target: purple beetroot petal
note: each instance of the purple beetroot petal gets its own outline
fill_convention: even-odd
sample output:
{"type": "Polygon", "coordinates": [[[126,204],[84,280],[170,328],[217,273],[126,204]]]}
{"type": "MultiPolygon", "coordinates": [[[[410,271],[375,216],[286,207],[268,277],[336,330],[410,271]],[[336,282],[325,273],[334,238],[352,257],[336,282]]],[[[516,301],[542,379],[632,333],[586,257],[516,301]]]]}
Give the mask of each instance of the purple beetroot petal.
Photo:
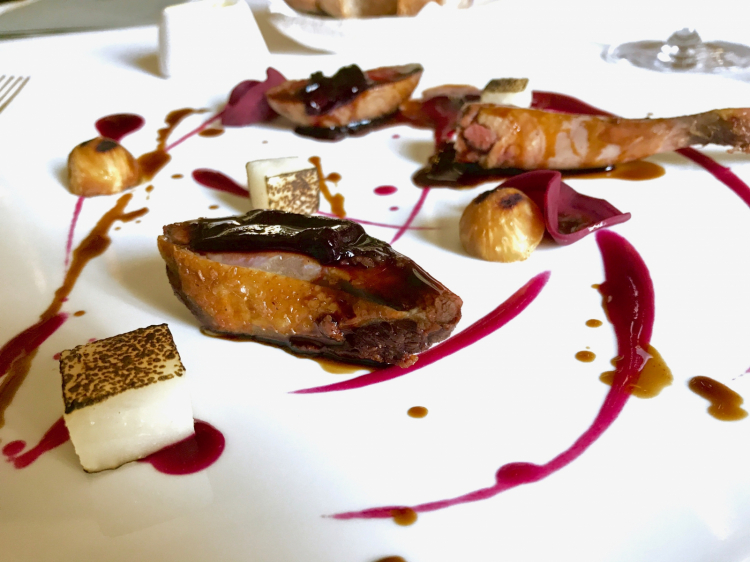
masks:
{"type": "Polygon", "coordinates": [[[232,90],[226,106],[222,113],[221,121],[224,126],[239,127],[270,120],[276,115],[267,102],[265,94],[267,90],[280,84],[286,80],[284,76],[270,66],[267,70],[267,79],[263,82],[252,80],[243,81],[232,90]]]}
{"type": "Polygon", "coordinates": [[[597,230],[630,220],[631,214],[621,212],[605,200],[587,196],[579,193],[563,182],[560,172],[547,170],[536,170],[513,177],[502,184],[503,187],[512,187],[521,190],[534,201],[543,212],[547,231],[558,244],[565,245],[570,244],[597,230]]]}

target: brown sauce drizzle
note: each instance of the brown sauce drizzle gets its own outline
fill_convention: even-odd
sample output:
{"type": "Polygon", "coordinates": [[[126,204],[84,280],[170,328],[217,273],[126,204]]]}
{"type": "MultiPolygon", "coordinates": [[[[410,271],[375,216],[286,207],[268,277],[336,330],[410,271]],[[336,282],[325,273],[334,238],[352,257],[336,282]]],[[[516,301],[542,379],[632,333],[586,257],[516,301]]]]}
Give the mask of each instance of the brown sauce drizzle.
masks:
{"type": "Polygon", "coordinates": [[[211,210],[215,210],[220,208],[220,206],[215,204],[214,205],[210,205],[208,208],[211,210]]]}
{"type": "Polygon", "coordinates": [[[617,164],[612,168],[598,172],[592,173],[563,172],[563,176],[567,178],[594,179],[616,179],[630,181],[644,181],[658,178],[665,175],[665,169],[660,165],[644,160],[638,160],[636,161],[617,164]]]}
{"type": "Polygon", "coordinates": [[[183,174],[177,173],[171,176],[172,179],[181,179],[185,176],[183,174]]]}
{"type": "Polygon", "coordinates": [[[317,172],[319,179],[321,193],[331,206],[331,212],[342,219],[347,215],[344,209],[344,196],[341,194],[332,195],[326,182],[328,180],[336,182],[340,181],[341,177],[339,174],[329,174],[329,176],[325,176],[322,170],[321,159],[317,156],[311,156],[308,161],[316,167],[317,172]]]}
{"type": "Polygon", "coordinates": [[[428,413],[428,409],[424,407],[420,406],[415,406],[410,408],[407,412],[408,415],[413,418],[425,418],[428,413]]]}
{"type": "Polygon", "coordinates": [[[208,110],[202,109],[183,108],[178,110],[171,111],[165,119],[166,126],[157,130],[157,146],[156,150],[142,155],[138,158],[138,162],[141,169],[141,176],[143,181],[149,181],[171,160],[171,156],[165,151],[166,143],[167,139],[177,126],[187,117],[194,114],[204,113],[208,110]]]}
{"type": "Polygon", "coordinates": [[[171,157],[168,153],[161,149],[156,150],[142,155],[137,159],[141,172],[142,181],[149,181],[153,179],[157,173],[167,165],[171,159],[171,157]]]}
{"type": "MultiPolygon", "coordinates": [[[[47,322],[57,315],[73,289],[82,271],[89,261],[103,254],[109,246],[111,242],[108,232],[116,221],[127,222],[137,219],[149,211],[145,207],[125,214],[124,209],[132,198],[132,193],[127,193],[119,198],[114,207],[104,214],[87,236],[80,243],[73,252],[71,262],[62,284],[56,291],[53,300],[45,311],[41,314],[37,325],[47,322]]],[[[22,349],[6,374],[0,381],[0,427],[4,426],[4,413],[11,403],[16,392],[28,374],[33,360],[37,352],[37,347],[30,350],[22,349]]]]}
{"type": "Polygon", "coordinates": [[[575,358],[579,361],[588,363],[589,362],[593,362],[597,356],[593,352],[584,350],[585,351],[580,351],[575,354],[575,358]]]}
{"type": "Polygon", "coordinates": [[[411,525],[416,522],[418,517],[417,513],[412,509],[407,507],[405,508],[398,508],[391,510],[391,515],[395,523],[401,526],[407,526],[411,525]]]}
{"type": "Polygon", "coordinates": [[[590,319],[586,321],[586,325],[587,327],[591,327],[593,328],[602,326],[603,322],[601,320],[595,319],[590,319]]]}
{"type": "Polygon", "coordinates": [[[87,313],[83,310],[79,310],[74,313],[73,316],[78,317],[85,315],[87,313]]]}
{"type": "Polygon", "coordinates": [[[222,128],[208,128],[203,130],[198,133],[199,136],[207,138],[211,138],[216,137],[221,135],[226,131],[222,128]]]}
{"type": "MultiPolygon", "coordinates": [[[[673,378],[671,371],[662,357],[659,353],[653,346],[649,345],[646,351],[649,356],[638,378],[635,382],[624,387],[624,390],[639,398],[651,398],[656,396],[666,387],[672,384],[673,378]]],[[[601,374],[600,380],[611,387],[615,371],[606,371],[601,374]]],[[[616,366],[619,357],[612,359],[612,364],[616,366]]]]}
{"type": "Polygon", "coordinates": [[[749,414],[741,406],[744,401],[741,396],[723,384],[708,377],[702,376],[695,376],[688,383],[689,389],[711,403],[707,410],[710,415],[717,419],[724,421],[735,421],[743,419],[749,414]]]}

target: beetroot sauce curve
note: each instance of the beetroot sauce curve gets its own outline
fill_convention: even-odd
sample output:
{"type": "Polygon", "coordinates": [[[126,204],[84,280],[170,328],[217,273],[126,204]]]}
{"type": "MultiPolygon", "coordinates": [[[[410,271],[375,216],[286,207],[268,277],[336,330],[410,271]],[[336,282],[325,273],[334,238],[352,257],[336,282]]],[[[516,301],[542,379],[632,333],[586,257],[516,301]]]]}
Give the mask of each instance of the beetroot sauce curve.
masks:
{"type": "Polygon", "coordinates": [[[348,390],[364,387],[394,379],[420,369],[457,352],[475,343],[499,329],[523,311],[530,304],[534,301],[546,284],[550,276],[550,272],[546,271],[537,275],[491,312],[464,330],[435,346],[421,353],[417,362],[408,367],[392,366],[338,383],[295,391],[294,394],[308,394],[348,390]]]}
{"type": "MultiPolygon", "coordinates": [[[[654,292],[648,269],[635,249],[622,237],[610,231],[598,231],[596,237],[604,262],[605,278],[599,289],[605,300],[609,318],[614,328],[618,344],[618,355],[623,359],[618,361],[613,384],[591,426],[567,449],[547,463],[542,465],[524,462],[516,462],[503,465],[496,472],[494,485],[452,498],[408,507],[417,513],[433,511],[464,503],[487,499],[515,487],[541,480],[570,464],[582,454],[607,430],[620,414],[630,395],[626,390],[628,384],[636,382],[647,359],[654,318],[654,292]]],[[[395,510],[402,510],[408,506],[388,506],[331,515],[335,519],[392,518],[395,510]]]]}
{"type": "MultiPolygon", "coordinates": [[[[165,474],[176,475],[191,474],[205,469],[217,461],[225,448],[225,438],[219,430],[206,422],[194,420],[195,435],[168,446],[138,461],[151,464],[156,470],[165,474]]],[[[63,417],[61,417],[45,433],[37,445],[25,452],[26,443],[22,441],[13,441],[3,447],[2,452],[16,469],[26,468],[44,454],[71,440],[63,417]]]]}
{"type": "MultiPolygon", "coordinates": [[[[721,165],[710,157],[692,148],[684,148],[676,150],[676,152],[689,159],[706,170],[718,180],[728,187],[750,207],[750,187],[737,176],[728,168],[721,165]]],[[[590,105],[571,96],[543,91],[533,91],[531,108],[563,113],[572,113],[603,116],[613,116],[615,115],[590,105]]]]}
{"type": "Polygon", "coordinates": [[[424,188],[422,188],[420,196],[418,200],[409,215],[406,222],[398,230],[389,244],[394,244],[406,231],[410,229],[412,223],[416,218],[422,207],[430,190],[429,186],[424,188]]]}

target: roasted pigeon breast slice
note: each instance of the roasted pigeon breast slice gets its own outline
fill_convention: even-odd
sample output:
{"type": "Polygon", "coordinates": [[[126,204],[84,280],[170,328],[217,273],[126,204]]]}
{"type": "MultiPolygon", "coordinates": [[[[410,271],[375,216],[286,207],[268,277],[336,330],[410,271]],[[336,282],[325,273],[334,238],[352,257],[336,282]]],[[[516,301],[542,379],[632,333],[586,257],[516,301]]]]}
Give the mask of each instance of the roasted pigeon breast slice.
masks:
{"type": "Polygon", "coordinates": [[[306,100],[305,92],[309,91],[314,77],[306,80],[289,80],[269,90],[266,95],[269,105],[278,113],[299,126],[322,128],[341,127],[353,124],[372,121],[389,115],[397,111],[400,104],[408,99],[417,86],[423,72],[423,67],[418,64],[382,67],[366,71],[362,74],[363,84],[347,84],[352,79],[349,75],[340,71],[332,79],[321,78],[328,81],[314,91],[324,100],[314,104],[313,107],[324,107],[324,110],[311,112],[309,100],[306,100]]]}
{"type": "Polygon", "coordinates": [[[461,316],[461,300],[411,260],[395,251],[387,244],[366,235],[360,226],[348,221],[257,209],[243,216],[220,219],[204,219],[168,225],[158,240],[159,250],[167,265],[167,274],[175,293],[204,327],[213,332],[250,338],[287,347],[296,352],[373,365],[392,364],[407,366],[415,361],[417,354],[449,336],[461,316]]]}

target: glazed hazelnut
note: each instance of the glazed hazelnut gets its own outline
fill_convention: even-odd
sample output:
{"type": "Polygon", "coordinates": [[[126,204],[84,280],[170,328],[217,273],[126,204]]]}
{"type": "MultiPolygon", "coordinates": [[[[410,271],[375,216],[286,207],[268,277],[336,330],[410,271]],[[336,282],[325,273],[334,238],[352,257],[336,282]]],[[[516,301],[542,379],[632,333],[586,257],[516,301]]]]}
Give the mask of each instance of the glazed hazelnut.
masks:
{"type": "Polygon", "coordinates": [[[135,186],[140,183],[140,171],[138,163],[131,153],[114,140],[98,136],[75,147],[71,152],[68,159],[68,168],[69,190],[74,194],[87,197],[114,194],[135,186]]]}
{"type": "Polygon", "coordinates": [[[509,262],[526,260],[542,240],[545,230],[545,225],[542,213],[536,204],[522,192],[516,189],[499,187],[479,195],[465,209],[459,224],[461,243],[469,255],[490,261],[509,262]]]}

